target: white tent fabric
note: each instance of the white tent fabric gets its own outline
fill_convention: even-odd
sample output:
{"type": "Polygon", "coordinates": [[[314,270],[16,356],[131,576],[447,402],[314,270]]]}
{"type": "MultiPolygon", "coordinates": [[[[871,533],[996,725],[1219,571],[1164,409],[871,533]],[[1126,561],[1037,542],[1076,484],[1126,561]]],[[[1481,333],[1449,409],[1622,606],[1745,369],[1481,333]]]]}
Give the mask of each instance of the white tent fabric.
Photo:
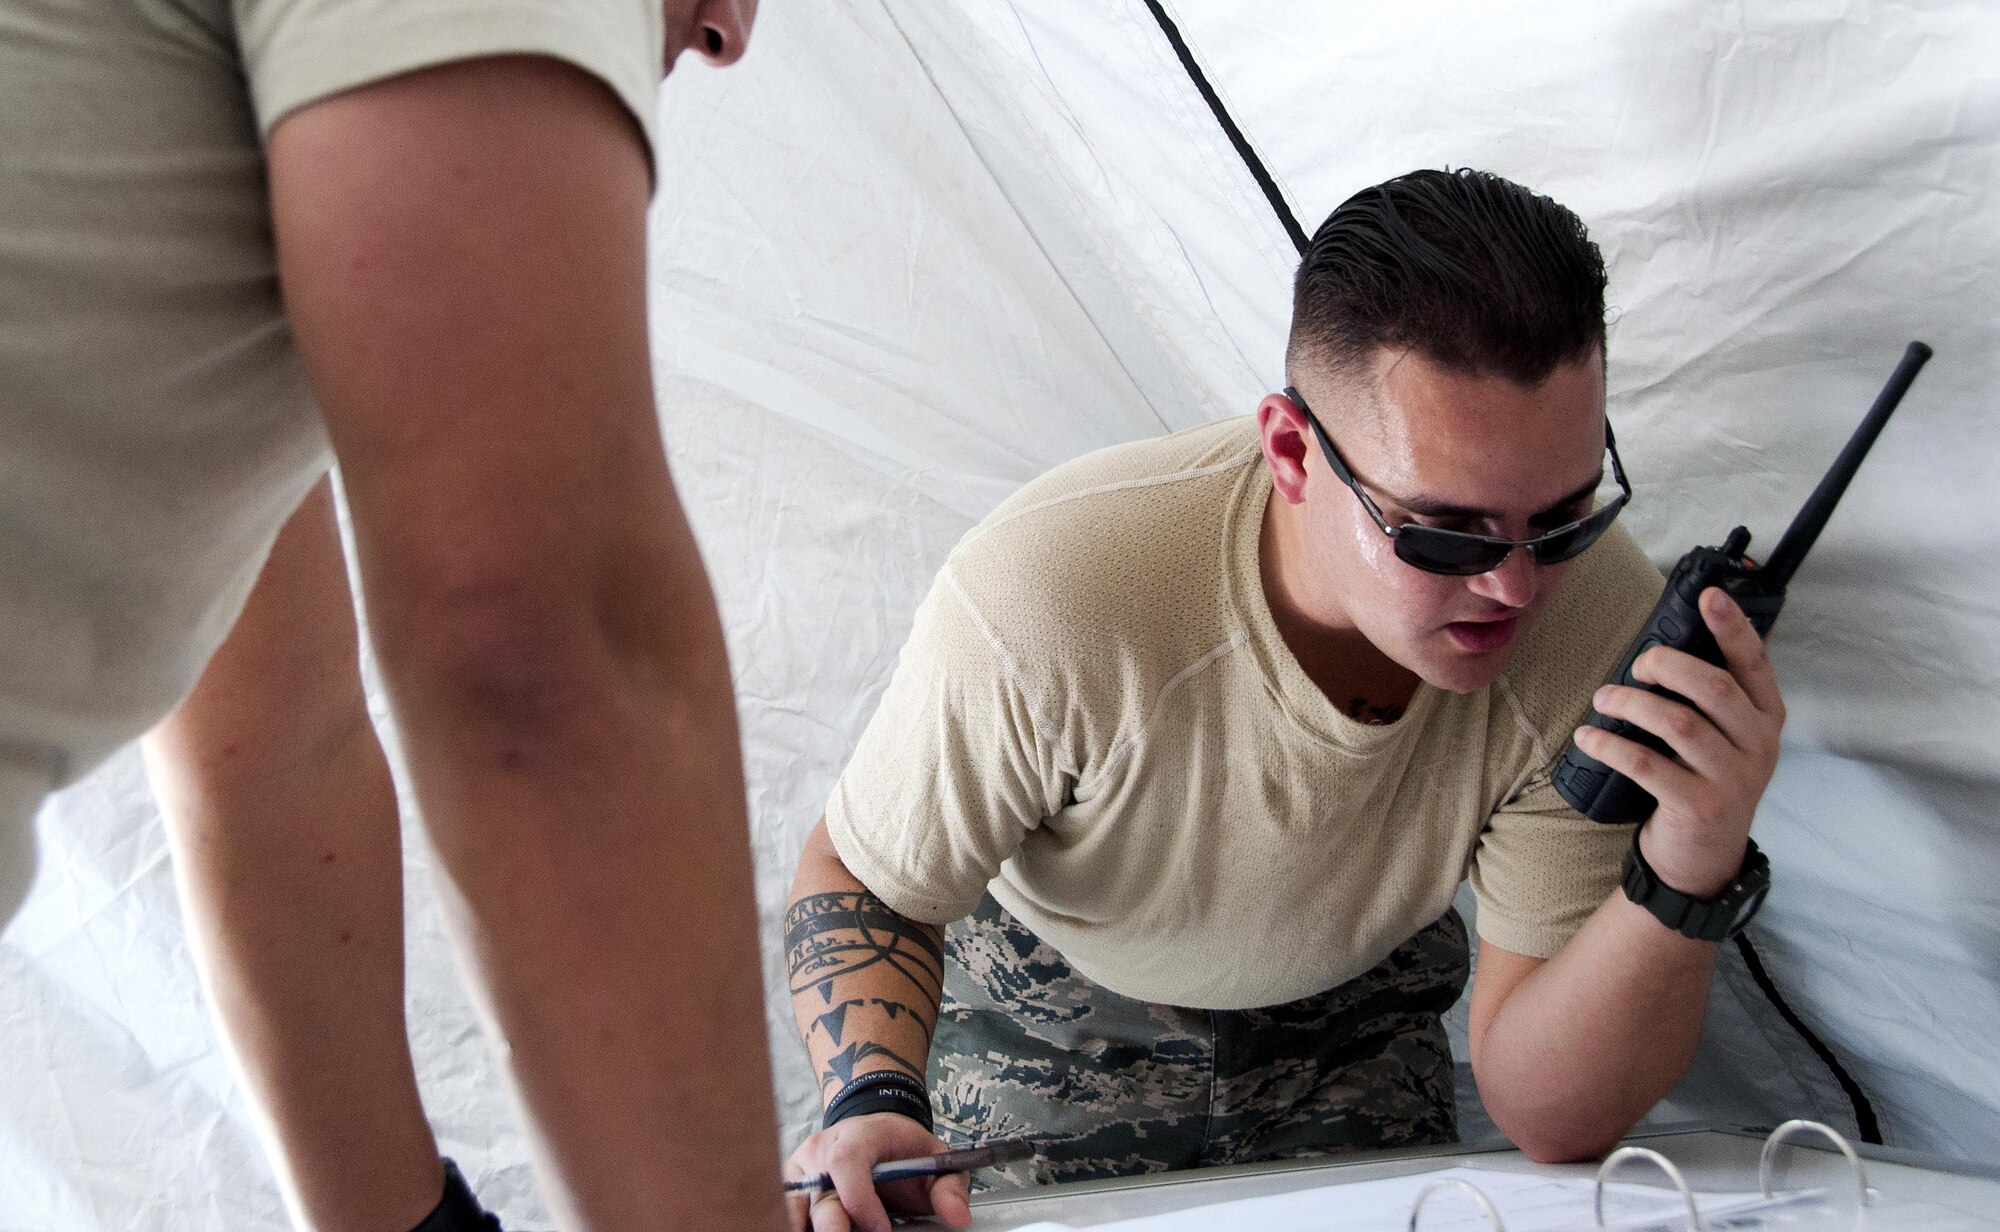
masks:
{"type": "MultiPolygon", "coordinates": [[[[1794,0],[1749,8],[1683,0],[1493,5],[1457,0],[1384,7],[1351,0],[1184,0],[1165,9],[1306,230],[1353,189],[1416,166],[1483,166],[1547,191],[1583,214],[1611,264],[1611,409],[1637,492],[1628,523],[1660,564],[1744,521],[1768,548],[1913,336],[1938,350],[1796,583],[1772,644],[1792,710],[1786,755],[1758,823],[1779,886],[1752,936],[1776,988],[1855,1079],[1890,1144],[1993,1159],[2000,1139],[2000,666],[2000,516],[1992,509],[2000,349],[2000,11],[1979,1],[1794,0]]],[[[776,924],[795,853],[886,679],[915,603],[955,538],[1022,481],[1083,451],[1248,410],[1279,378],[1293,243],[1142,0],[843,0],[765,7],[750,57],[725,73],[687,66],[670,79],[654,246],[655,338],[668,443],[723,603],[741,697],[782,1113],[792,1138],[810,1124],[814,1099],[785,1005],[776,924]]],[[[278,1228],[284,1215],[240,1091],[206,1021],[177,918],[163,838],[135,758],[126,754],[43,812],[44,866],[33,898],[0,943],[0,1230],[278,1228]]],[[[415,825],[408,836],[411,1022],[427,1101],[443,1143],[512,1226],[545,1227],[510,1115],[445,951],[415,825]]],[[[1852,1103],[1731,952],[1696,1071],[1657,1116],[1741,1123],[1812,1113],[1858,1129],[1852,1103]]]]}

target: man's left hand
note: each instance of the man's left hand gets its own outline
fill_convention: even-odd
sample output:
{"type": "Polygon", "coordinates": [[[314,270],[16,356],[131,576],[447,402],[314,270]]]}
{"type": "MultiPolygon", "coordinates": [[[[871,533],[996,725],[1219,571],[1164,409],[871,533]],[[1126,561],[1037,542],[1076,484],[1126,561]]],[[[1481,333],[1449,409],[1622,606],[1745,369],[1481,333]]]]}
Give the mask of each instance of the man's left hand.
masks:
{"type": "Polygon", "coordinates": [[[1739,873],[1755,809],[1776,767],[1785,708],[1762,640],[1736,603],[1719,589],[1709,588],[1700,598],[1701,616],[1725,655],[1726,670],[1675,649],[1659,646],[1641,655],[1632,668],[1634,680],[1670,689],[1685,702],[1629,686],[1607,685],[1599,689],[1593,701],[1599,713],[1634,723],[1664,740],[1675,756],[1662,755],[1633,741],[1593,727],[1581,727],[1575,736],[1582,751],[1634,780],[1658,799],[1658,809],[1640,833],[1645,858],[1666,885],[1701,900],[1719,895],[1739,873]]]}

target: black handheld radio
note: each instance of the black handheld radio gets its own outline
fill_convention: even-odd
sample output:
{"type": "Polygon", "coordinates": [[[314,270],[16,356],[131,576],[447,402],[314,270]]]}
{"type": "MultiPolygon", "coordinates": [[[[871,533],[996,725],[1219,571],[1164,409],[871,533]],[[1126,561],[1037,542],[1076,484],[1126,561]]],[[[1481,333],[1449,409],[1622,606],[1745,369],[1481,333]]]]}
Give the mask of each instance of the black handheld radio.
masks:
{"type": "MultiPolygon", "coordinates": [[[[1737,602],[1760,635],[1767,637],[1782,608],[1789,579],[1813,545],[1882,428],[1933,351],[1925,343],[1913,341],[1867,415],[1786,532],[1767,562],[1760,566],[1743,554],[1752,536],[1744,526],[1734,528],[1720,547],[1697,547],[1679,559],[1653,612],[1609,680],[1683,701],[1673,691],[1632,680],[1630,672],[1638,656],[1659,645],[1677,648],[1715,665],[1725,665],[1725,657],[1699,613],[1698,598],[1708,586],[1720,588],[1737,602]]],[[[1583,752],[1572,741],[1553,774],[1553,785],[1564,800],[1593,821],[1614,824],[1645,821],[1658,805],[1655,797],[1630,779],[1583,752]]],[[[1630,739],[1672,757],[1666,742],[1632,723],[1604,716],[1592,709],[1587,724],[1630,739]]]]}

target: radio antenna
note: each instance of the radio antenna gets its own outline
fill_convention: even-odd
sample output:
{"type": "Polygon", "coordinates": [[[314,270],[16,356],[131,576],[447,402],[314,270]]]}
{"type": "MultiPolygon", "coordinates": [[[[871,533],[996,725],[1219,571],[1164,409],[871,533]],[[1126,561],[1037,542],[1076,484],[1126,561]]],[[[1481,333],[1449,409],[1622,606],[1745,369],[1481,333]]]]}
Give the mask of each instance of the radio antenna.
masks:
{"type": "Polygon", "coordinates": [[[1782,587],[1810,551],[1875,440],[1925,363],[1932,357],[1933,350],[1920,340],[1912,342],[1868,413],[1783,536],[1759,573],[1764,584],[1782,587]]]}

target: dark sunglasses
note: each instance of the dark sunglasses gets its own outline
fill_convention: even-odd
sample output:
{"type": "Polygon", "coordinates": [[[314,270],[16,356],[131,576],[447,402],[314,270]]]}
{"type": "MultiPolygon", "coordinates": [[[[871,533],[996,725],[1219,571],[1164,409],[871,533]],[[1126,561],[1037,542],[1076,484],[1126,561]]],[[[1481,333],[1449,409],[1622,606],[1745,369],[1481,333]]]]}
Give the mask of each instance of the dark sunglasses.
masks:
{"type": "Polygon", "coordinates": [[[1409,523],[1392,527],[1344,462],[1318,419],[1294,388],[1288,387],[1283,392],[1305,416],[1334,474],[1355,494],[1382,532],[1392,540],[1396,555],[1406,563],[1425,572],[1454,576],[1474,576],[1497,569],[1516,548],[1527,548],[1538,565],[1551,565],[1572,559],[1598,541],[1633,495],[1621,465],[1608,419],[1604,432],[1613,472],[1622,493],[1617,498],[1583,518],[1536,537],[1519,541],[1409,523]]]}

